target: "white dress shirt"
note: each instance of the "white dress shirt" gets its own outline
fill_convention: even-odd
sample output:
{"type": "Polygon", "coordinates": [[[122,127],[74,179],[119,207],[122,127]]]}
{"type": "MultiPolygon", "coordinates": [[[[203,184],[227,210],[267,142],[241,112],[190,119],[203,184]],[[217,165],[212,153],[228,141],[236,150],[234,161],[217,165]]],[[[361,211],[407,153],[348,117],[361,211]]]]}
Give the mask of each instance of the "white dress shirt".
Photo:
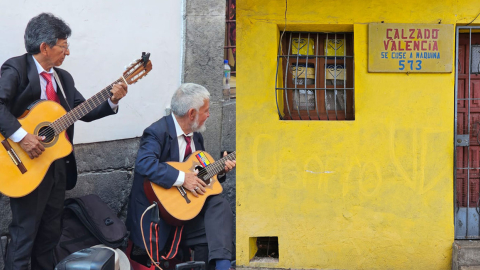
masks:
{"type": "MultiPolygon", "coordinates": [[[[186,134],[184,132],[178,123],[176,119],[176,117],[172,112],[172,116],[175,126],[175,127],[179,149],[179,162],[183,162],[185,157],[185,151],[187,146],[187,142],[183,136],[185,135],[186,136],[191,137],[190,145],[191,147],[192,153],[196,151],[195,149],[195,145],[193,139],[193,132],[186,134]]],[[[184,182],[185,178],[185,174],[183,171],[179,171],[179,174],[175,183],[174,182],[174,186],[182,186],[184,182]]]]}
{"type": "MultiPolygon", "coordinates": [[[[45,71],[41,65],[38,62],[32,54],[32,57],[36,65],[36,66],[40,81],[41,92],[41,96],[40,99],[45,100],[47,99],[46,90],[47,81],[40,75],[43,72],[49,73],[51,75],[53,88],[54,88],[55,92],[57,92],[57,84],[54,78],[53,73],[53,69],[52,67],[49,71],[45,71]]],[[[27,132],[21,127],[8,138],[14,142],[18,142],[22,140],[27,134],[27,132]]],[[[114,104],[109,98],[108,102],[112,110],[116,112],[118,108],[118,104],[114,104]]]]}

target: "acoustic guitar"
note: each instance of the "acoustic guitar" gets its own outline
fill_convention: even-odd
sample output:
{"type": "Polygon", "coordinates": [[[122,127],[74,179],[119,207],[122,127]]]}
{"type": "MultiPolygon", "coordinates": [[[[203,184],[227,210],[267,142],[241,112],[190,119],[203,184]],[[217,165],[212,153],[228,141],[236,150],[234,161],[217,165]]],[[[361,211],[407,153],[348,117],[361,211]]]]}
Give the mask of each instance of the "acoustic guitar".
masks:
{"type": "Polygon", "coordinates": [[[207,198],[212,195],[219,194],[224,190],[218,180],[216,175],[224,169],[226,160],[235,160],[236,156],[235,151],[216,161],[206,151],[196,151],[189,156],[185,162],[166,162],[176,169],[187,173],[190,172],[198,171],[197,177],[204,181],[207,185],[205,188],[206,192],[202,195],[194,196],[182,186],[178,187],[174,186],[169,189],[166,189],[152,182],[148,179],[144,179],[144,189],[147,197],[151,203],[156,202],[159,207],[161,217],[168,223],[175,226],[180,226],[186,221],[190,220],[197,216],[201,210],[207,198]]]}
{"type": "Polygon", "coordinates": [[[39,186],[51,164],[56,160],[68,156],[73,150],[73,146],[66,137],[66,129],[79,119],[97,107],[112,96],[111,90],[114,84],[124,82],[129,85],[135,83],[146,75],[152,68],[152,64],[149,58],[150,54],[142,53],[142,58],[135,61],[128,67],[121,77],[105,88],[67,113],[65,109],[59,104],[53,101],[45,100],[35,101],[29,108],[19,119],[23,129],[32,134],[39,136],[45,136],[45,140],[41,142],[46,150],[37,158],[31,159],[25,151],[16,143],[0,135],[0,141],[3,146],[0,146],[0,193],[10,197],[21,197],[29,194],[39,186]]]}

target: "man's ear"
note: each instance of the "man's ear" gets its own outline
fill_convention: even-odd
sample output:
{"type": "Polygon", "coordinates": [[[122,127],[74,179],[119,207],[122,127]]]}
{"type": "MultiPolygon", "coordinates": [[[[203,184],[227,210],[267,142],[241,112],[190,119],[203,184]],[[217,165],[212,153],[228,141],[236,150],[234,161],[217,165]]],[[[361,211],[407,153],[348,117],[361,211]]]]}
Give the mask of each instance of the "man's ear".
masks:
{"type": "Polygon", "coordinates": [[[46,56],[47,54],[47,49],[48,45],[44,42],[43,41],[40,45],[40,52],[41,54],[46,56]]]}
{"type": "Polygon", "coordinates": [[[191,108],[192,109],[189,109],[187,113],[190,121],[194,121],[196,116],[197,111],[195,109],[191,108]]]}

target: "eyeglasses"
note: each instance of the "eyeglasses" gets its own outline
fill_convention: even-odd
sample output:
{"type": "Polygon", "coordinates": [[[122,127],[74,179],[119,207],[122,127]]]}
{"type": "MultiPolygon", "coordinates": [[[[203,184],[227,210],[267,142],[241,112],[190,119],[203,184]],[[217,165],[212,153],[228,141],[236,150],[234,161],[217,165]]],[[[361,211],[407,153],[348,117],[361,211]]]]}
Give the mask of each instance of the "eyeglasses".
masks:
{"type": "Polygon", "coordinates": [[[57,45],[53,45],[56,46],[61,47],[63,50],[63,52],[68,51],[69,51],[69,48],[70,44],[69,46],[68,42],[66,46],[57,45]]]}

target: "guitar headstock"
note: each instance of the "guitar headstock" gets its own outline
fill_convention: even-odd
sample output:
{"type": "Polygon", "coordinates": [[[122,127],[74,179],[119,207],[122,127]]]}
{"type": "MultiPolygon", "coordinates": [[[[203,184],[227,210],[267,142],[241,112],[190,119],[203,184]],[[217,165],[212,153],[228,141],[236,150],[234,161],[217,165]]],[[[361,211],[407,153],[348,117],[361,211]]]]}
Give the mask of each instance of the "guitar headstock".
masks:
{"type": "Polygon", "coordinates": [[[133,62],[126,70],[123,74],[123,76],[127,83],[130,85],[137,82],[140,79],[147,75],[152,69],[152,64],[150,60],[149,59],[150,53],[147,53],[143,52],[141,58],[133,62]]]}

